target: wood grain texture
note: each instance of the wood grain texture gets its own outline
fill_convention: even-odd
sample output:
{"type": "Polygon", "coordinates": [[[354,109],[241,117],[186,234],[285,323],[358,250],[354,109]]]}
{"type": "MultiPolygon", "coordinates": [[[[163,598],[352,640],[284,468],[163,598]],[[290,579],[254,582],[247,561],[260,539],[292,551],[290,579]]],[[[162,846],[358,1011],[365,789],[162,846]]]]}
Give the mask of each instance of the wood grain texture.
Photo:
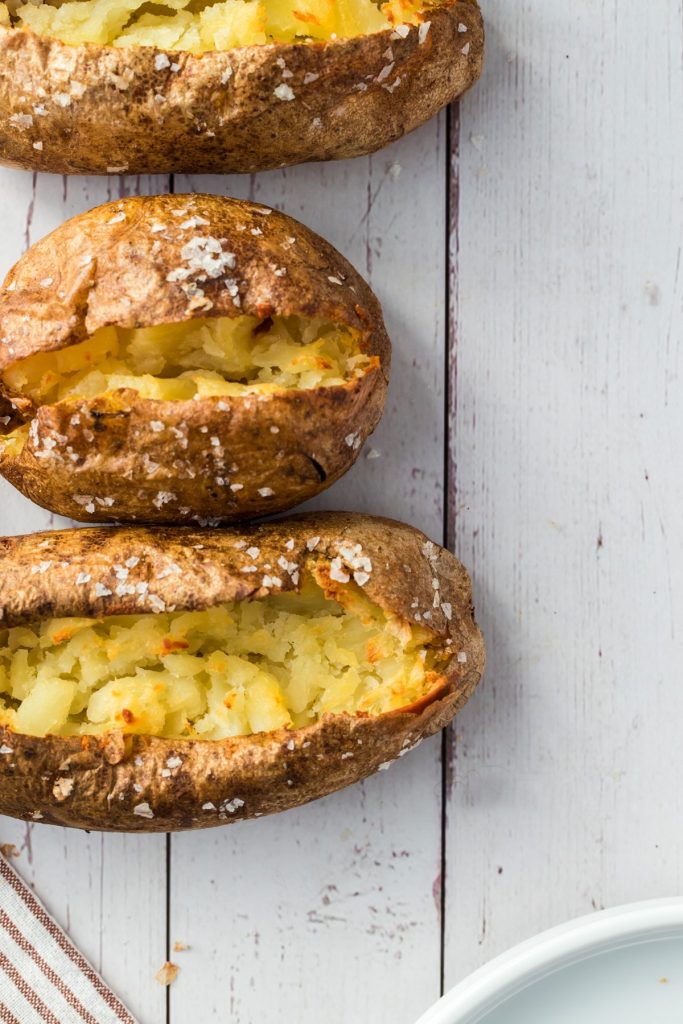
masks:
{"type": "MultiPolygon", "coordinates": [[[[155,1024],[165,1018],[166,1003],[165,992],[152,978],[166,957],[166,853],[164,837],[144,837],[91,834],[0,818],[0,844],[13,844],[20,853],[12,862],[83,952],[144,1024],[155,1024]]],[[[129,192],[165,190],[168,179],[68,179],[1,170],[3,231],[0,241],[0,270],[2,277],[27,246],[58,225],[64,219],[98,203],[129,192]]],[[[0,485],[0,533],[16,534],[69,525],[68,520],[62,520],[31,504],[3,481],[0,485]]]]}
{"type": "MultiPolygon", "coordinates": [[[[347,791],[281,817],[232,827],[208,836],[174,836],[171,861],[171,936],[192,948],[173,957],[182,969],[170,992],[171,1020],[228,1018],[254,1024],[279,1016],[303,1024],[339,1024],[371,1018],[374,1024],[411,1024],[440,991],[440,913],[438,903],[441,846],[440,741],[430,740],[393,769],[347,791]]],[[[445,276],[445,122],[441,118],[390,149],[368,159],[275,172],[248,179],[175,178],[176,191],[211,190],[252,198],[287,211],[330,240],[363,274],[381,299],[394,349],[392,379],[385,417],[354,469],[309,507],[353,509],[402,518],[441,540],[443,515],[445,276]]]]}
{"type": "Polygon", "coordinates": [[[456,490],[451,495],[451,518],[457,553],[475,571],[475,597],[491,654],[485,683],[459,720],[451,748],[453,781],[448,807],[445,964],[448,985],[522,938],[590,909],[681,892],[683,851],[680,743],[683,585],[681,438],[683,423],[680,377],[683,338],[681,257],[683,140],[682,13],[680,2],[643,5],[631,0],[567,3],[543,0],[518,5],[492,0],[487,4],[489,50],[484,82],[463,107],[453,173],[459,174],[458,229],[451,246],[454,381],[451,429],[456,490]]]}

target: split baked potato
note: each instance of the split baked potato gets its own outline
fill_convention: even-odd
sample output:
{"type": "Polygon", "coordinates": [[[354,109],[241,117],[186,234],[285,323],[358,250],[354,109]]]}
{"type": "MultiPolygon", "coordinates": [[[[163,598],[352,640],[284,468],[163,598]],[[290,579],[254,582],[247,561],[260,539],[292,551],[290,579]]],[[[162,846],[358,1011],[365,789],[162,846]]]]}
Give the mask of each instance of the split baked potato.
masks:
{"type": "Polygon", "coordinates": [[[372,152],[419,126],[472,85],[481,74],[485,35],[477,0],[216,0],[82,0],[8,0],[0,3],[0,160],[9,165],[61,173],[249,172],[312,160],[346,158],[372,152]]]}
{"type": "Polygon", "coordinates": [[[457,559],[413,528],[388,520],[343,513],[319,513],[237,530],[93,528],[0,539],[0,814],[82,828],[127,831],[163,831],[210,826],[287,809],[335,791],[384,767],[451,720],[476,687],[484,667],[484,643],[473,617],[469,577],[457,559]]]}
{"type": "Polygon", "coordinates": [[[129,521],[213,525],[276,513],[310,498],[334,482],[351,466],[382,414],[390,365],[390,347],[377,298],[348,262],[326,242],[294,220],[263,206],[205,194],[125,198],[76,217],[30,248],[10,272],[0,293],[0,472],[30,499],[58,514],[84,521],[129,521]]]}

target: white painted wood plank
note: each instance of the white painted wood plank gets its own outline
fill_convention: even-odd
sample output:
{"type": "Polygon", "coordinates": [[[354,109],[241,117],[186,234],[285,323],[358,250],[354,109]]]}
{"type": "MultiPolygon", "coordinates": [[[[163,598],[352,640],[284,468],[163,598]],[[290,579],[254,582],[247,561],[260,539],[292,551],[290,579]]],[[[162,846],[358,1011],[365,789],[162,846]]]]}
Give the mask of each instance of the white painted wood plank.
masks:
{"type": "MultiPolygon", "coordinates": [[[[300,1024],[342,1024],[369,1019],[375,1024],[411,1024],[439,992],[440,916],[433,889],[439,892],[441,841],[440,744],[437,738],[378,778],[301,810],[212,833],[172,838],[171,939],[189,944],[192,950],[174,955],[182,970],[171,991],[171,1020],[235,1019],[245,1024],[288,1018],[300,1024]]],[[[383,302],[394,349],[394,371],[386,417],[369,446],[382,453],[378,459],[361,458],[355,469],[316,505],[364,510],[412,521],[439,540],[442,534],[444,311],[445,269],[445,156],[443,122],[439,120],[382,154],[352,163],[298,168],[248,179],[175,181],[177,192],[191,187],[245,195],[286,210],[331,240],[368,277],[383,302]]]]}
{"type": "MultiPolygon", "coordinates": [[[[165,992],[153,977],[165,959],[166,933],[166,846],[164,837],[136,837],[89,834],[42,825],[29,825],[0,817],[0,843],[14,844],[21,855],[13,862],[83,952],[144,1024],[165,1020],[165,992]]],[[[24,249],[73,214],[128,192],[164,190],[167,179],[84,179],[31,174],[1,169],[0,180],[3,196],[3,232],[0,238],[0,272],[3,276],[24,249]]],[[[0,484],[0,534],[18,534],[70,524],[31,504],[2,480],[0,484]]]]}
{"type": "Polygon", "coordinates": [[[462,109],[458,259],[454,285],[457,344],[457,414],[453,425],[457,479],[456,550],[476,571],[476,599],[491,652],[486,682],[458,722],[447,843],[446,979],[449,985],[516,941],[594,907],[681,892],[683,853],[680,720],[683,716],[681,617],[683,610],[683,478],[679,467],[683,416],[680,375],[683,346],[681,241],[683,144],[682,11],[680,1],[643,5],[635,0],[532,0],[524,5],[488,0],[489,60],[483,82],[462,109]]]}

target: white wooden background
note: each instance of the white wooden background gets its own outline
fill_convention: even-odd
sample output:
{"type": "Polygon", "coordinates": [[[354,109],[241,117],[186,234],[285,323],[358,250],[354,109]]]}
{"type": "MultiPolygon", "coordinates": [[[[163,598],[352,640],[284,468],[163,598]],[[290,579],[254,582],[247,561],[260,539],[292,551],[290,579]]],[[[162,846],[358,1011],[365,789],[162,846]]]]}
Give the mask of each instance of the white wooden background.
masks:
{"type": "MultiPolygon", "coordinates": [[[[449,541],[474,572],[476,601],[491,653],[486,681],[444,742],[437,738],[368,783],[288,815],[196,835],[144,838],[88,835],[0,819],[0,842],[18,846],[17,867],[144,1024],[295,1021],[299,1024],[411,1024],[442,990],[512,943],[593,907],[683,892],[683,646],[683,472],[683,379],[683,10],[680,0],[486,0],[488,62],[483,80],[459,107],[380,155],[346,164],[301,168],[249,178],[64,179],[0,170],[2,272],[32,242],[67,216],[123,192],[205,189],[250,196],[284,209],[329,237],[366,274],[383,301],[395,348],[393,385],[385,420],[371,444],[382,457],[361,462],[320,504],[393,514],[449,541]],[[168,992],[152,979],[176,941],[190,948],[170,955],[182,970],[168,992]]],[[[9,533],[52,526],[52,517],[1,487],[0,528],[9,533]]]]}

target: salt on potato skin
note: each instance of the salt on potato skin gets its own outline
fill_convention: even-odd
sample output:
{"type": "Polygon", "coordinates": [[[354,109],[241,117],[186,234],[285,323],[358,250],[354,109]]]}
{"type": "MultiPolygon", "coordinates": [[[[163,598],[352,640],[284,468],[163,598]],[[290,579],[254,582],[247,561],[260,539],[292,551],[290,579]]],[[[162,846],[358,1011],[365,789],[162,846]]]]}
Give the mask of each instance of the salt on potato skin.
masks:
{"type": "Polygon", "coordinates": [[[476,0],[448,0],[427,6],[417,16],[418,24],[404,24],[399,1],[394,0],[393,27],[363,35],[319,41],[259,44],[195,54],[150,46],[117,47],[87,43],[72,45],[33,32],[0,26],[0,160],[8,165],[66,174],[248,173],[310,161],[348,158],[373,153],[423,124],[478,81],[484,61],[484,31],[482,15],[476,0]]]}
{"type": "Polygon", "coordinates": [[[30,499],[57,514],[87,522],[141,522],[218,525],[281,512],[322,492],[349,469],[383,413],[392,351],[378,301],[362,277],[330,244],[287,216],[257,204],[209,195],[128,197],[76,216],[30,248],[8,274],[0,296],[0,433],[11,435],[24,419],[29,425],[21,445],[0,443],[0,472],[30,499]],[[89,338],[92,344],[114,325],[124,332],[173,325],[172,331],[209,320],[248,320],[266,326],[277,319],[326,324],[353,341],[353,350],[364,362],[343,381],[322,379],[313,387],[284,386],[254,393],[203,394],[178,399],[149,397],[131,387],[44,404],[21,386],[21,367],[30,360],[54,360],[69,368],[69,359],[89,338]],[[350,448],[343,439],[352,432],[359,443],[350,448]]]}
{"type": "Polygon", "coordinates": [[[376,772],[448,723],[472,693],[484,671],[484,643],[473,616],[470,580],[464,568],[452,555],[412,528],[389,520],[344,513],[321,513],[294,517],[244,529],[209,530],[146,528],[88,529],[0,539],[0,622],[7,628],[20,628],[38,620],[192,610],[298,591],[307,572],[316,572],[318,581],[333,593],[345,586],[332,578],[331,566],[348,575],[362,597],[377,605],[399,630],[423,629],[442,660],[442,684],[411,705],[381,714],[326,714],[313,724],[218,740],[187,740],[110,732],[102,736],[32,737],[0,727],[0,812],[28,820],[43,820],[75,827],[123,831],[165,831],[209,826],[287,809],[331,792],[376,772]],[[110,593],[99,597],[98,584],[110,593]]]}

